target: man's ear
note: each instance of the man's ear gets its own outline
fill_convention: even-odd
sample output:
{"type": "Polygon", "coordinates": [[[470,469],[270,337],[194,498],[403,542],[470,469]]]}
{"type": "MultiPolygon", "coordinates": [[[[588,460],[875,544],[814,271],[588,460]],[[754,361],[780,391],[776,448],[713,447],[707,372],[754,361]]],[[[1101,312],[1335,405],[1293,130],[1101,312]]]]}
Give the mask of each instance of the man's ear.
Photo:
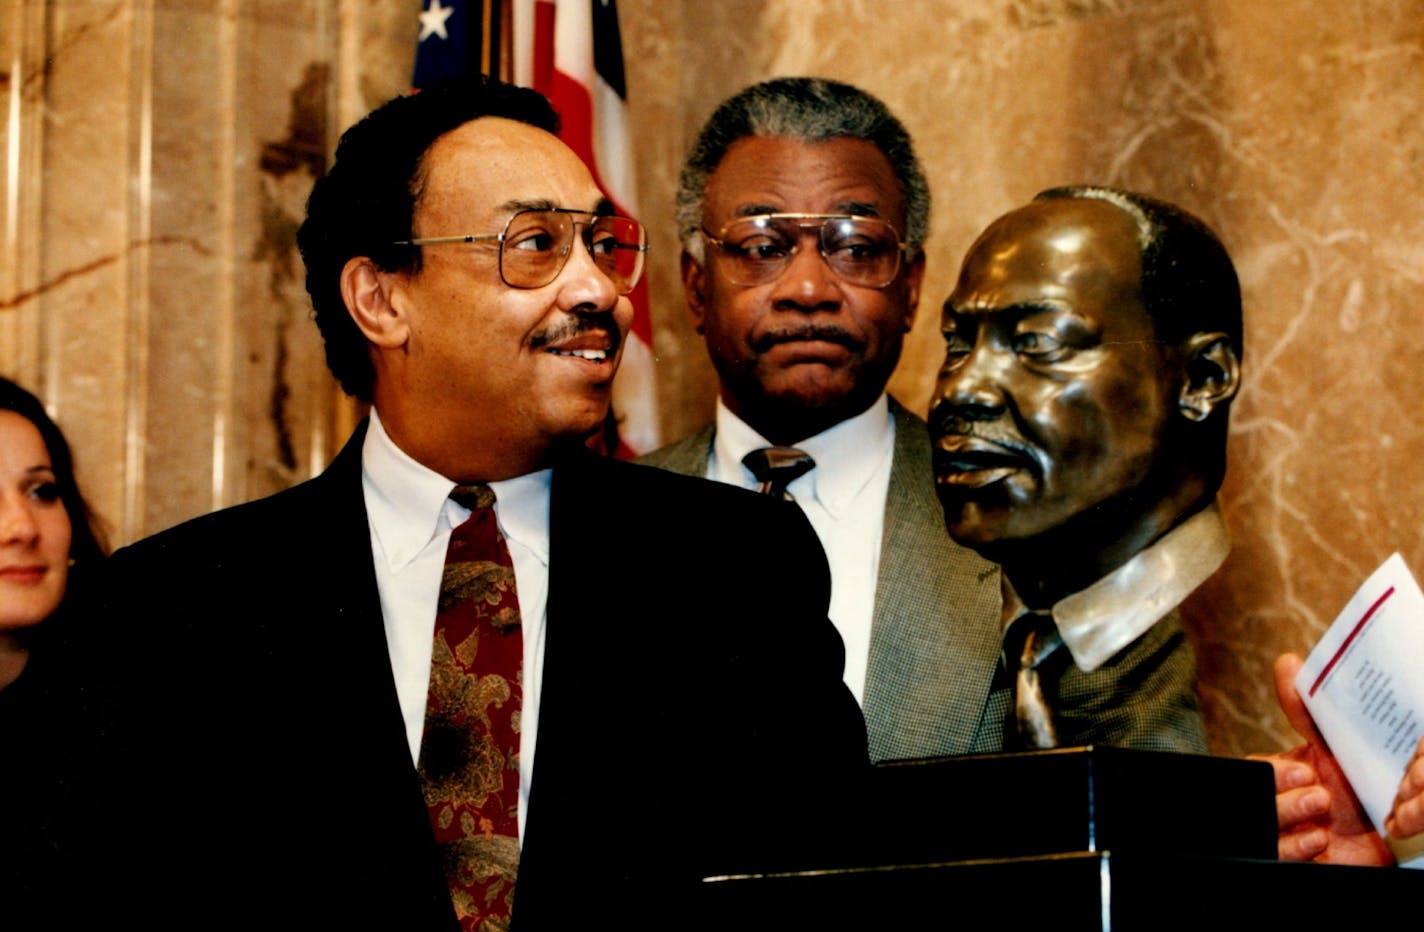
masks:
{"type": "Polygon", "coordinates": [[[906,312],[904,324],[904,331],[909,332],[913,327],[920,298],[923,279],[925,271],[925,256],[923,250],[919,250],[912,258],[906,260],[906,312]]]}
{"type": "Polygon", "coordinates": [[[370,258],[362,256],[350,259],[343,267],[340,280],[342,296],[349,314],[369,342],[378,347],[389,349],[402,347],[409,338],[409,322],[401,307],[402,300],[398,292],[399,274],[381,271],[370,258]]]}
{"type": "Polygon", "coordinates": [[[701,263],[684,248],[680,258],[680,268],[686,302],[695,329],[699,334],[706,333],[704,320],[706,291],[706,275],[705,262],[701,263]]]}
{"type": "Polygon", "coordinates": [[[1218,406],[1230,401],[1238,392],[1240,385],[1240,365],[1236,350],[1230,338],[1224,332],[1195,333],[1185,342],[1186,362],[1186,376],[1178,400],[1179,410],[1184,417],[1197,422],[1205,421],[1218,406]]]}

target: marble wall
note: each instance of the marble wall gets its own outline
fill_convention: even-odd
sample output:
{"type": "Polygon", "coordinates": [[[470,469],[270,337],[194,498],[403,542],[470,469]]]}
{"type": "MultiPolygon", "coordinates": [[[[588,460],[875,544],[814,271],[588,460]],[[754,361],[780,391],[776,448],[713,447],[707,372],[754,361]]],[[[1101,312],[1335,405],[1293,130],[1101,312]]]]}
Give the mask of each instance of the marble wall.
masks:
{"type": "Polygon", "coordinates": [[[685,435],[709,417],[714,379],[683,311],[676,275],[676,243],[667,226],[679,155],[717,101],[749,82],[780,74],[812,74],[850,81],[882,97],[910,126],[935,197],[924,305],[891,388],[904,402],[924,411],[941,354],[937,315],[965,250],[987,222],[1048,186],[1092,182],[1135,188],[1181,204],[1215,225],[1238,262],[1246,302],[1245,390],[1235,406],[1224,508],[1237,545],[1223,570],[1185,607],[1199,648],[1213,747],[1230,754],[1280,747],[1289,737],[1269,686],[1269,662],[1283,649],[1307,650],[1365,576],[1395,549],[1424,573],[1424,426],[1409,415],[1424,387],[1424,212],[1424,3],[1410,0],[910,0],[894,3],[847,0],[725,0],[715,3],[620,0],[627,41],[644,207],[655,228],[651,273],[666,437],[685,435]]]}
{"type": "Polygon", "coordinates": [[[72,438],[86,491],[122,543],[208,510],[269,493],[320,470],[350,425],[324,368],[293,239],[312,180],[322,170],[337,132],[375,103],[407,88],[416,21],[410,4],[370,4],[354,0],[247,2],[240,0],[0,0],[0,90],[6,103],[0,146],[5,167],[4,238],[0,246],[0,370],[40,393],[72,438]]]}
{"type": "MultiPolygon", "coordinates": [[[[1410,419],[1424,341],[1424,222],[1417,207],[1424,184],[1424,4],[1417,0],[726,0],[621,0],[641,207],[653,234],[650,268],[664,436],[681,437],[710,414],[714,378],[682,305],[671,219],[673,186],[683,149],[716,102],[752,80],[803,72],[855,82],[885,99],[914,133],[936,197],[924,306],[891,389],[923,411],[939,360],[938,309],[970,241],[990,220],[1052,184],[1094,182],[1134,187],[1183,204],[1215,225],[1239,262],[1247,304],[1246,389],[1236,406],[1224,507],[1238,546],[1222,572],[1189,603],[1215,748],[1227,754],[1276,747],[1287,739],[1268,687],[1269,660],[1283,648],[1307,648],[1362,577],[1394,549],[1424,572],[1424,429],[1410,419]]],[[[292,238],[307,190],[341,128],[408,83],[417,0],[0,0],[0,158],[5,166],[0,247],[0,369],[42,392],[73,438],[87,488],[124,541],[214,507],[263,494],[318,470],[349,427],[350,411],[332,388],[308,314],[292,238]]]]}

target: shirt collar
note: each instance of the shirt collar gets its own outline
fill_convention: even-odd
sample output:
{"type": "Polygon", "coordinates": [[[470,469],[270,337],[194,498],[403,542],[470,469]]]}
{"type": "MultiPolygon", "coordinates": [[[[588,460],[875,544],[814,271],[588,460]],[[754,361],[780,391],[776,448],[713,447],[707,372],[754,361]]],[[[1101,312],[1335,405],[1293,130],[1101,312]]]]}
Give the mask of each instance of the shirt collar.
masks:
{"type": "MultiPolygon", "coordinates": [[[[373,408],[362,450],[363,481],[367,492],[368,517],[387,562],[394,569],[400,569],[417,556],[432,540],[459,524],[470,512],[448,498],[456,483],[413,459],[395,444],[384,429],[378,414],[373,408]]],[[[496,515],[505,536],[526,546],[547,565],[550,470],[545,470],[489,484],[496,494],[496,515]]]]}
{"type": "MultiPolygon", "coordinates": [[[[790,484],[788,490],[798,499],[813,498],[833,516],[842,512],[871,481],[882,461],[894,454],[894,424],[889,412],[887,395],[883,394],[865,411],[794,445],[815,459],[816,467],[790,484]]],[[[716,426],[709,478],[752,489],[758,484],[750,470],[742,464],[742,458],[751,451],[772,444],[728,409],[719,396],[716,407],[716,426]]]]}
{"type": "MultiPolygon", "coordinates": [[[[547,567],[549,562],[549,534],[550,494],[552,470],[545,469],[533,473],[489,483],[496,496],[496,512],[500,528],[511,543],[523,545],[547,567]]],[[[455,509],[464,510],[452,502],[455,509]]]]}
{"type": "MultiPolygon", "coordinates": [[[[1230,551],[1230,538],[1217,504],[1213,502],[1097,582],[1056,602],[1052,609],[1053,619],[1078,668],[1091,673],[1164,617],[1215,572],[1230,551]]],[[[1026,609],[1005,575],[1001,575],[1004,629],[1026,609]]]]}

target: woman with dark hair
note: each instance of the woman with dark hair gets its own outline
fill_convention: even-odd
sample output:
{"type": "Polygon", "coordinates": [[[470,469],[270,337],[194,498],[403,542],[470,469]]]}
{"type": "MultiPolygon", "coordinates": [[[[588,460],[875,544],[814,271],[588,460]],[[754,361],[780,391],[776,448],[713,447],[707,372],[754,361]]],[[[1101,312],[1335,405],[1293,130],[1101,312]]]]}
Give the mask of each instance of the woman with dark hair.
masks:
{"type": "Polygon", "coordinates": [[[82,585],[85,577],[105,555],[105,547],[76,481],[68,443],[36,397],[8,379],[0,378],[0,690],[18,681],[40,641],[54,634],[55,624],[43,624],[60,615],[82,585]]]}
{"type": "Polygon", "coordinates": [[[6,904],[0,924],[55,921],[66,890],[96,849],[99,734],[92,699],[96,684],[68,645],[77,642],[76,606],[87,578],[105,557],[105,546],[76,483],[69,445],[36,396],[0,377],[0,887],[6,904]]]}

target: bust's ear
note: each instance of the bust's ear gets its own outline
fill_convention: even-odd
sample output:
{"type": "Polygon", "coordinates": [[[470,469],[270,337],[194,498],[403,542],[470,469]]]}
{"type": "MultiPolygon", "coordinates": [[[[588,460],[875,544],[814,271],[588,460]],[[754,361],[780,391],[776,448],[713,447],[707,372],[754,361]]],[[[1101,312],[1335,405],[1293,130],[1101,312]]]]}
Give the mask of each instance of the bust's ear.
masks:
{"type": "Polygon", "coordinates": [[[680,268],[688,310],[696,332],[700,334],[705,333],[704,315],[705,311],[706,277],[707,273],[705,261],[700,262],[684,248],[680,257],[680,268]]]}
{"type": "Polygon", "coordinates": [[[1240,365],[1236,350],[1229,336],[1221,332],[1195,333],[1185,342],[1186,362],[1186,376],[1178,400],[1179,410],[1184,417],[1197,422],[1206,420],[1216,408],[1234,398],[1240,388],[1240,365]]]}
{"type": "Polygon", "coordinates": [[[399,284],[404,280],[399,274],[380,270],[369,257],[360,256],[349,259],[343,268],[340,281],[342,296],[349,314],[368,341],[377,347],[389,349],[403,346],[409,338],[409,321],[403,310],[404,298],[399,284]]]}

